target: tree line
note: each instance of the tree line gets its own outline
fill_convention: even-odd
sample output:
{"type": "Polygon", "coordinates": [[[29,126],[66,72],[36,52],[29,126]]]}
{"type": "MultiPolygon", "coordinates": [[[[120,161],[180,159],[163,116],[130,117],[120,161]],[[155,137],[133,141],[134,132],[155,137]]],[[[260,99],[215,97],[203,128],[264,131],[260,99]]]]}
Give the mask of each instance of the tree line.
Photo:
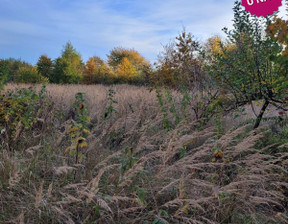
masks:
{"type": "Polygon", "coordinates": [[[87,84],[94,84],[98,83],[105,84],[128,83],[139,83],[143,82],[143,72],[145,68],[150,66],[149,62],[136,51],[132,49],[126,49],[119,47],[112,50],[108,56],[107,62],[96,56],[89,58],[87,62],[84,63],[79,52],[78,53],[69,41],[64,47],[61,56],[53,60],[46,55],[41,55],[38,60],[35,66],[34,66],[19,59],[8,58],[10,59],[0,59],[0,67],[2,75],[5,75],[6,82],[27,83],[40,83],[45,82],[63,84],[76,84],[80,83],[87,84]]]}
{"type": "Polygon", "coordinates": [[[38,60],[35,66],[21,60],[12,58],[6,59],[0,59],[0,69],[2,76],[5,75],[6,82],[25,83],[40,83],[45,82],[63,84],[113,84],[124,83],[146,85],[150,84],[157,85],[162,85],[179,88],[180,84],[191,85],[200,79],[204,72],[203,67],[203,58],[201,53],[204,49],[200,42],[195,40],[192,34],[183,30],[175,40],[166,45],[163,50],[159,55],[156,63],[152,64],[139,53],[135,50],[121,47],[117,47],[111,50],[106,61],[97,56],[90,57],[85,64],[79,53],[70,42],[66,43],[62,51],[61,56],[53,60],[46,55],[41,55],[38,60]]]}

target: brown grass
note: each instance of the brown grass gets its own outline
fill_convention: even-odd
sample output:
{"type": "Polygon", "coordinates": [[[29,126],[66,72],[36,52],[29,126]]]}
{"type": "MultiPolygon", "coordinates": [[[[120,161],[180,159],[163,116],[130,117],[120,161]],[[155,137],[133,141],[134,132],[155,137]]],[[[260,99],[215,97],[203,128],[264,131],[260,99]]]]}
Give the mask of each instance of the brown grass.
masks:
{"type": "MultiPolygon", "coordinates": [[[[225,132],[219,139],[214,120],[202,127],[195,126],[195,116],[192,111],[193,101],[188,108],[188,116],[178,124],[174,124],[175,115],[167,113],[173,128],[168,131],[162,126],[163,119],[161,109],[158,104],[155,91],[150,91],[144,87],[121,85],[116,86],[48,85],[47,90],[55,111],[62,110],[64,118],[60,119],[54,116],[44,120],[47,124],[42,136],[25,148],[15,148],[14,154],[10,156],[3,150],[0,162],[0,174],[2,189],[0,189],[0,222],[7,223],[216,223],[288,223],[288,146],[281,141],[279,133],[278,141],[267,141],[274,136],[277,140],[277,133],[271,131],[271,123],[265,122],[255,131],[250,124],[237,127],[243,121],[254,116],[251,111],[246,115],[234,120],[232,113],[222,117],[225,132]],[[69,155],[63,153],[69,144],[69,139],[65,130],[69,127],[69,120],[65,119],[72,107],[76,92],[84,92],[93,122],[91,133],[88,137],[88,147],[84,150],[85,157],[81,164],[75,164],[69,155]],[[103,116],[108,103],[106,94],[110,88],[115,89],[118,113],[114,119],[105,120],[103,116]],[[213,159],[215,149],[223,151],[223,158],[213,159]],[[78,177],[73,179],[75,169],[78,177]]],[[[181,93],[172,92],[174,103],[181,116],[181,93]]],[[[7,85],[6,90],[15,88],[17,86],[7,85]]],[[[25,138],[23,133],[18,137],[25,138]]],[[[165,106],[170,107],[167,101],[165,106]]]]}

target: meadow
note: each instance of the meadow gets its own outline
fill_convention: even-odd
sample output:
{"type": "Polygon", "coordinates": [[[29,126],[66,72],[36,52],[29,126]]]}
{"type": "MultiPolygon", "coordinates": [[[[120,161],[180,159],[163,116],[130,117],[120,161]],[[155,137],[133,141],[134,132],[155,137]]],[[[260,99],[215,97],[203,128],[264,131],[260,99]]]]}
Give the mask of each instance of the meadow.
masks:
{"type": "MultiPolygon", "coordinates": [[[[288,21],[276,13],[272,16],[256,18],[243,8],[241,0],[235,0],[233,10],[234,17],[228,28],[222,28],[225,36],[212,36],[205,40],[199,40],[184,28],[177,36],[163,47],[155,62],[151,63],[132,47],[114,47],[104,59],[92,54],[85,62],[69,40],[57,58],[51,58],[47,54],[40,55],[36,63],[32,64],[21,59],[22,47],[14,48],[20,58],[0,58],[0,224],[91,224],[139,224],[284,224],[288,222],[288,21]]],[[[40,38],[35,30],[35,46],[29,48],[29,52],[35,56],[38,39],[49,40],[48,46],[41,44],[41,53],[44,47],[51,53],[49,38],[40,38]]],[[[99,53],[97,48],[91,49],[99,43],[103,49],[105,44],[92,37],[93,44],[86,43],[89,51],[99,53]]],[[[160,23],[156,27],[152,26],[155,34],[164,29],[160,23]]],[[[117,40],[118,36],[127,37],[118,32],[108,37],[117,40]]],[[[140,39],[130,42],[144,46],[140,39]]],[[[17,31],[17,39],[23,33],[17,31]]],[[[53,38],[61,39],[56,33],[53,38]]],[[[142,35],[146,28],[141,27],[142,35]]],[[[143,15],[136,13],[138,19],[143,15]]],[[[200,30],[193,30],[196,35],[200,30]]]]}
{"type": "Polygon", "coordinates": [[[181,92],[167,88],[151,88],[128,85],[63,85],[49,84],[44,88],[40,85],[25,85],[7,84],[5,88],[0,110],[5,110],[5,115],[1,122],[0,187],[0,223],[151,223],[155,224],[170,223],[288,223],[287,207],[288,199],[288,141],[287,118],[284,112],[272,108],[265,112],[261,125],[256,129],[252,129],[256,118],[253,111],[260,112],[262,101],[254,102],[253,110],[249,104],[232,111],[215,113],[208,120],[205,112],[210,108],[203,106],[204,95],[200,98],[198,92],[181,92]],[[10,107],[14,102],[18,102],[16,107],[10,107]]]}

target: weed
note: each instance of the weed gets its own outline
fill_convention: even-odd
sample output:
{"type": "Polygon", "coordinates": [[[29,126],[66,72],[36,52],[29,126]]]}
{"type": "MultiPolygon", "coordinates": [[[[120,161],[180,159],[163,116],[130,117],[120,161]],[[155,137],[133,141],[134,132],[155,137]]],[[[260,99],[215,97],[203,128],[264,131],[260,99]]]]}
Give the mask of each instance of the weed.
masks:
{"type": "Polygon", "coordinates": [[[175,118],[175,126],[177,126],[181,120],[181,118],[177,109],[176,108],[175,104],[174,103],[172,94],[170,90],[166,89],[165,88],[165,92],[167,100],[170,106],[169,111],[175,118]]]}
{"type": "Polygon", "coordinates": [[[177,111],[175,103],[174,103],[172,94],[170,90],[166,89],[164,89],[164,91],[165,95],[163,95],[161,90],[157,89],[156,92],[157,99],[159,104],[162,115],[162,125],[165,130],[170,131],[173,129],[173,126],[177,126],[181,120],[181,118],[179,112],[177,111]],[[168,117],[175,118],[174,122],[171,122],[168,117]]]}
{"type": "Polygon", "coordinates": [[[123,159],[122,160],[121,170],[123,175],[124,173],[124,172],[128,170],[133,167],[133,166],[137,161],[138,160],[134,155],[134,153],[133,148],[126,148],[125,151],[125,155],[123,159]]]}
{"type": "Polygon", "coordinates": [[[22,133],[22,132],[31,130],[38,121],[43,122],[40,118],[43,113],[45,109],[43,108],[49,108],[49,101],[46,95],[46,87],[44,84],[38,94],[35,89],[20,89],[9,91],[3,95],[0,96],[0,130],[1,134],[0,137],[2,141],[2,146],[9,151],[14,147],[22,133]]]}
{"type": "Polygon", "coordinates": [[[163,116],[162,123],[163,127],[168,130],[171,130],[171,126],[170,122],[168,118],[168,111],[164,103],[164,101],[163,96],[161,91],[157,89],[156,91],[157,97],[161,112],[162,112],[162,118],[163,116]]]}
{"type": "Polygon", "coordinates": [[[188,116],[188,106],[189,106],[192,99],[192,97],[190,96],[188,91],[186,90],[182,92],[181,108],[184,119],[186,119],[188,116]]]}
{"type": "MultiPolygon", "coordinates": [[[[74,107],[76,112],[75,121],[73,119],[71,122],[71,126],[69,130],[68,129],[68,133],[70,137],[71,145],[67,148],[65,150],[65,155],[67,152],[71,156],[75,156],[75,164],[81,163],[82,161],[85,157],[83,153],[80,151],[82,150],[88,146],[87,143],[86,139],[89,134],[90,134],[89,125],[90,120],[89,113],[88,108],[87,110],[87,105],[85,104],[84,93],[77,93],[75,96],[75,100],[74,107]]],[[[75,169],[74,178],[75,180],[76,175],[76,171],[75,169]]]]}
{"type": "Polygon", "coordinates": [[[118,113],[118,111],[115,107],[118,103],[119,102],[114,99],[116,93],[113,89],[109,89],[108,94],[108,102],[109,106],[106,109],[104,116],[105,119],[109,119],[114,118],[116,117],[113,115],[118,113]]]}

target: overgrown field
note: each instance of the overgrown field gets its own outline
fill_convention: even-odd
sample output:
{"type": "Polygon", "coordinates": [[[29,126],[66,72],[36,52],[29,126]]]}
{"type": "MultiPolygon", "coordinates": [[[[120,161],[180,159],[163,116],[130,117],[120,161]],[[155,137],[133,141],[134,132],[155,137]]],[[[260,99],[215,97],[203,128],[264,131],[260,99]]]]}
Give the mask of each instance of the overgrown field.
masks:
{"type": "Polygon", "coordinates": [[[288,137],[287,118],[285,113],[271,108],[266,114],[259,128],[252,130],[255,119],[254,111],[258,112],[262,102],[254,102],[253,110],[249,106],[225,113],[218,110],[215,105],[205,105],[205,96],[189,92],[183,93],[162,89],[154,90],[143,87],[124,85],[111,86],[93,85],[49,85],[45,88],[14,85],[9,84],[1,95],[0,114],[1,141],[0,150],[0,223],[87,223],[151,223],[155,224],[178,223],[262,223],[288,223],[288,137]]]}

